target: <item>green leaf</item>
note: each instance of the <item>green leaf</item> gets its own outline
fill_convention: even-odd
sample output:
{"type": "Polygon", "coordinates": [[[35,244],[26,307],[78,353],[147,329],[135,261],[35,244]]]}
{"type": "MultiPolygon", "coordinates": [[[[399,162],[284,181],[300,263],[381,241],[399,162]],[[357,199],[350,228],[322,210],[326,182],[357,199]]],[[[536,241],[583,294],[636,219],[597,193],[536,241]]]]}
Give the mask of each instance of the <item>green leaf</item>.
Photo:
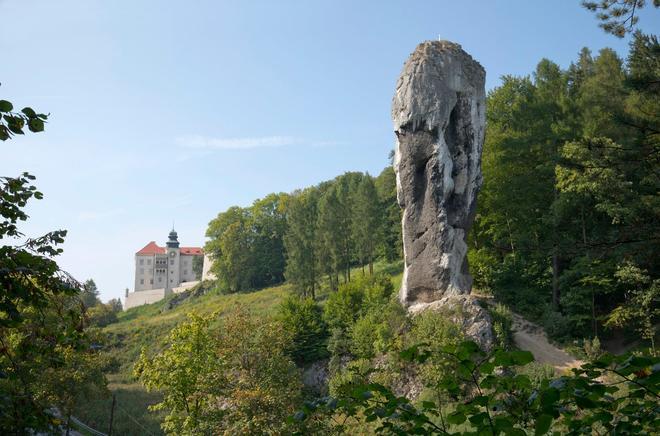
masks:
{"type": "Polygon", "coordinates": [[[31,108],[29,107],[24,107],[21,112],[27,116],[31,118],[33,118],[37,116],[36,112],[31,108]]]}
{"type": "Polygon", "coordinates": [[[541,393],[541,404],[544,409],[548,409],[553,408],[555,404],[560,398],[560,394],[558,390],[554,388],[550,388],[545,391],[541,393]]]}
{"type": "Polygon", "coordinates": [[[552,424],[553,418],[551,415],[543,414],[538,417],[536,422],[535,431],[535,436],[540,436],[546,434],[550,428],[551,424],[552,424]]]}
{"type": "Polygon", "coordinates": [[[451,424],[461,424],[466,421],[466,417],[463,413],[459,412],[454,412],[447,416],[447,422],[451,424]]]}
{"type": "Polygon", "coordinates": [[[525,365],[535,360],[531,352],[527,351],[513,351],[509,353],[512,360],[515,365],[525,365]]]}
{"type": "Polygon", "coordinates": [[[42,132],[44,129],[44,123],[41,119],[37,118],[31,118],[28,122],[28,126],[30,131],[35,132],[42,132]]]}
{"type": "Polygon", "coordinates": [[[11,112],[13,108],[13,104],[8,101],[4,100],[0,100],[0,112],[11,112]]]}

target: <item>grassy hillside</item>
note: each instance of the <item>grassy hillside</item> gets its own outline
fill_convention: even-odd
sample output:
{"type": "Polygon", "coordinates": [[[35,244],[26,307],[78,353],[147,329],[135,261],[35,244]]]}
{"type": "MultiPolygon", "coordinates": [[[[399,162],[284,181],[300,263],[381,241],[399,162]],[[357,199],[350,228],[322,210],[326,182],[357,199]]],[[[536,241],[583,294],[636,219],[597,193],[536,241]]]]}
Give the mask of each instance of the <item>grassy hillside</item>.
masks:
{"type": "MultiPolygon", "coordinates": [[[[113,433],[127,435],[162,434],[159,424],[164,414],[149,411],[146,407],[159,401],[159,394],[147,392],[132,376],[132,368],[143,347],[153,353],[163,347],[163,339],[173,327],[186,318],[186,314],[191,312],[204,313],[218,312],[221,316],[237,305],[244,305],[254,313],[265,316],[274,315],[280,302],[284,300],[292,291],[288,284],[253,291],[225,295],[214,289],[199,297],[191,296],[169,309],[174,296],[153,304],[136,307],[121,313],[117,322],[102,329],[108,336],[108,352],[117,363],[113,371],[108,377],[110,391],[115,395],[116,403],[113,433]]],[[[104,432],[108,432],[112,400],[112,396],[89,402],[75,414],[79,419],[92,427],[104,432]]],[[[402,275],[402,262],[398,262],[391,264],[381,263],[375,264],[375,271],[384,273],[391,277],[396,290],[400,286],[402,275]]],[[[319,298],[322,302],[327,295],[327,291],[322,288],[319,298]]],[[[355,269],[352,274],[362,274],[361,269],[355,269]]]]}

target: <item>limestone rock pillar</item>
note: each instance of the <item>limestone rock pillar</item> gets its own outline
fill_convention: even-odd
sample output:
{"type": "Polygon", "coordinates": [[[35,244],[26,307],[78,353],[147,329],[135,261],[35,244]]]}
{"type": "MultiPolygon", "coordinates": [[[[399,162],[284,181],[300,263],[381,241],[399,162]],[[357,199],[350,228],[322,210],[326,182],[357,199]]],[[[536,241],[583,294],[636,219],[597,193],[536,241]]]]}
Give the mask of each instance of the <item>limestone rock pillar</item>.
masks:
{"type": "Polygon", "coordinates": [[[472,282],[468,269],[466,236],[474,219],[477,195],[482,184],[481,159],[485,127],[485,69],[457,44],[447,41],[428,41],[419,45],[405,63],[397,84],[392,107],[392,116],[397,140],[394,164],[396,174],[398,202],[403,209],[402,225],[405,266],[400,298],[405,306],[424,305],[447,297],[470,294],[472,282]]]}

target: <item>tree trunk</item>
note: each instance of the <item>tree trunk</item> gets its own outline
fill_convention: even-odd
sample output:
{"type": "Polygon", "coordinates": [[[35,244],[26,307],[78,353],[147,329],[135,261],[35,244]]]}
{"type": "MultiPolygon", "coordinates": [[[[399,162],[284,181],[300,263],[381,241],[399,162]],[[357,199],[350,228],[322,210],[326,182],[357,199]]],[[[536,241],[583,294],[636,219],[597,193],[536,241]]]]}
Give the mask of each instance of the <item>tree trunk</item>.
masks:
{"type": "Polygon", "coordinates": [[[560,308],[560,301],[559,278],[559,270],[557,249],[556,246],[553,248],[552,263],[552,299],[554,308],[558,311],[560,308]]]}
{"type": "Polygon", "coordinates": [[[595,314],[595,293],[592,288],[591,294],[592,296],[592,314],[593,334],[593,338],[597,337],[598,333],[597,332],[597,322],[595,314]]]}

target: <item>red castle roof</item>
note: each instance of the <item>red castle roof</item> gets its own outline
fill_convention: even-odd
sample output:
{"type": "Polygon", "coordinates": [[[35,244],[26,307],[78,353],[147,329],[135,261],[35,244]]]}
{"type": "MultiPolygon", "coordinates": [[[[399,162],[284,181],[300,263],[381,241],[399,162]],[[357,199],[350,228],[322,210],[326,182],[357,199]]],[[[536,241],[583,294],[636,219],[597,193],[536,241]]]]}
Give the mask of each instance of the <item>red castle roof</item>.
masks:
{"type": "Polygon", "coordinates": [[[181,247],[180,250],[180,254],[183,255],[203,255],[203,253],[202,248],[198,247],[181,247]]]}
{"type": "MultiPolygon", "coordinates": [[[[151,241],[144,247],[135,254],[138,255],[145,255],[166,254],[166,248],[158,246],[155,241],[151,241]]],[[[198,247],[180,247],[180,255],[203,255],[202,248],[198,247]]]]}

